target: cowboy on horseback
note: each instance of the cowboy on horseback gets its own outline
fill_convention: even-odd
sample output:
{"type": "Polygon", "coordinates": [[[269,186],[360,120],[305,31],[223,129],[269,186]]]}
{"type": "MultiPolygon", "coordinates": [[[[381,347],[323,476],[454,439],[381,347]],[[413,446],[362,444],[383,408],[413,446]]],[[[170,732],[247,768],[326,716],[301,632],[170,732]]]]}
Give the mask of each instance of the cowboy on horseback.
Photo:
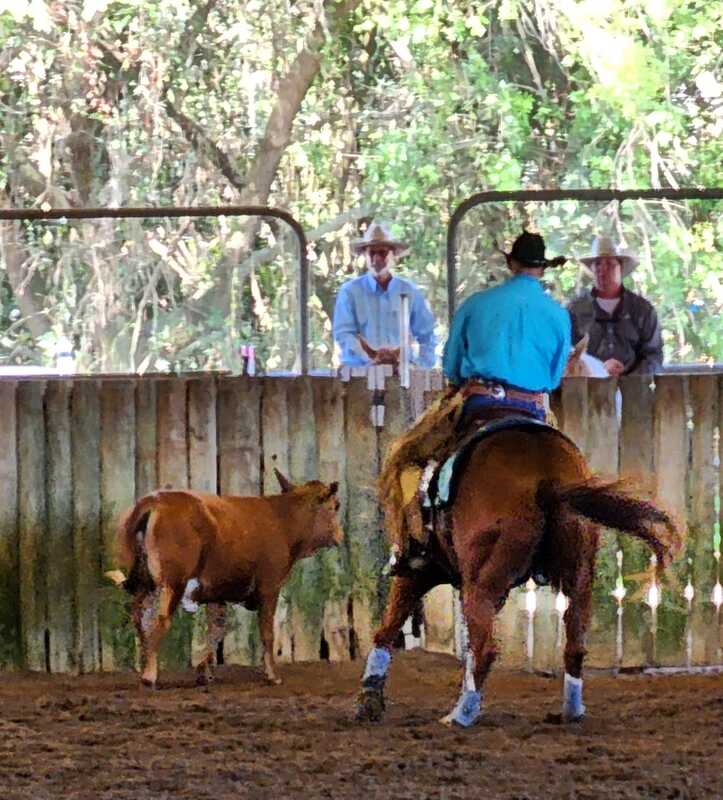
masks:
{"type": "Polygon", "coordinates": [[[560,384],[571,346],[571,324],[568,312],[545,292],[540,281],[546,268],[564,265],[566,258],[546,259],[543,236],[525,231],[515,241],[509,253],[503,253],[513,276],[500,286],[477,292],[466,300],[455,314],[444,352],[443,367],[450,386],[444,397],[417,421],[411,430],[396,441],[390,450],[380,477],[380,489],[392,548],[391,567],[392,574],[425,566],[425,548],[428,534],[423,524],[418,488],[428,462],[442,463],[466,438],[483,424],[509,416],[531,418],[544,423],[549,410],[548,394],[560,384]]]}
{"type": "Polygon", "coordinates": [[[493,636],[494,619],[513,589],[532,577],[563,593],[569,602],[564,615],[565,637],[562,709],[550,719],[562,723],[581,721],[586,711],[582,699],[586,631],[590,621],[595,560],[603,526],[642,540],[654,554],[660,571],[681,548],[682,537],[672,517],[652,503],[636,496],[627,481],[596,478],[576,444],[554,426],[544,424],[547,392],[559,385],[570,349],[570,321],[566,312],[544,293],[539,281],[546,268],[565,262],[563,258],[545,259],[543,237],[524,232],[505,256],[514,276],[503,285],[471,296],[454,317],[443,363],[452,386],[446,396],[418,419],[413,428],[393,442],[379,481],[392,542],[409,543],[409,552],[400,551],[381,626],[376,631],[366,660],[355,716],[360,721],[380,721],[385,707],[385,687],[393,646],[404,622],[431,589],[445,583],[459,588],[469,638],[459,699],[443,723],[469,727],[480,719],[485,681],[498,653],[493,636]],[[432,458],[445,465],[431,479],[439,485],[444,471],[451,477],[442,504],[430,493],[432,528],[425,543],[418,544],[413,502],[407,495],[417,473],[432,458]]]}

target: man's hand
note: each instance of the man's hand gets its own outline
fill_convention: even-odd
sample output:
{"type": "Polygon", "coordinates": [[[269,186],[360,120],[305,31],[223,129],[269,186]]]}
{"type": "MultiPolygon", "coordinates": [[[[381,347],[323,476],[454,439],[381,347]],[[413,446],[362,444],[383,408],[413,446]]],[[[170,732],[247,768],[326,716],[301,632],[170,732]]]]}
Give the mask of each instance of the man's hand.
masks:
{"type": "Polygon", "coordinates": [[[398,365],[399,362],[400,348],[392,348],[382,347],[377,350],[374,360],[374,363],[381,364],[385,364],[398,365]]]}
{"type": "Polygon", "coordinates": [[[605,361],[604,366],[610,376],[617,377],[621,375],[624,370],[624,365],[618,360],[614,358],[605,361]]]}

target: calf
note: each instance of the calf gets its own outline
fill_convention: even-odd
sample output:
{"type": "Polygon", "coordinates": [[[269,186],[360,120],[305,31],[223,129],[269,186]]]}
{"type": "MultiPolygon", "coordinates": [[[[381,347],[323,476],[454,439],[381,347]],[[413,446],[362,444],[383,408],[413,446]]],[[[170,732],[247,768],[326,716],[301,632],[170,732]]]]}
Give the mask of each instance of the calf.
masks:
{"type": "Polygon", "coordinates": [[[142,683],[155,688],[158,671],[157,657],[159,645],[170,626],[173,614],[180,601],[189,612],[197,609],[200,602],[208,605],[208,649],[197,668],[199,682],[206,682],[217,644],[223,638],[225,602],[243,603],[249,609],[258,610],[266,676],[272,683],[280,683],[274,669],[273,622],[280,590],[295,562],[325,547],[339,545],[343,536],[337,517],[339,506],[336,483],[327,485],[316,480],[294,486],[275,469],[283,494],[261,497],[218,496],[183,490],[159,490],[141,498],[122,520],[118,533],[119,562],[130,570],[127,579],[119,569],[106,575],[133,595],[133,618],[141,645],[142,683]]]}

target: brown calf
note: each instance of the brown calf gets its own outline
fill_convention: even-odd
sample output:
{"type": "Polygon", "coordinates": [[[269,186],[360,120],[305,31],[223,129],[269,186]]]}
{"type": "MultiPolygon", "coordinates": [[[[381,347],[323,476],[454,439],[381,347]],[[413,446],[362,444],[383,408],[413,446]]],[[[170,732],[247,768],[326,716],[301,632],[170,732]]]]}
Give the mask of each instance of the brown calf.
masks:
{"type": "Polygon", "coordinates": [[[158,675],[157,654],[160,643],[170,627],[172,616],[181,599],[186,610],[194,610],[198,603],[208,604],[208,649],[198,667],[199,683],[207,679],[216,646],[224,634],[224,603],[241,603],[258,612],[266,676],[270,682],[280,683],[274,670],[273,621],[280,590],[295,562],[321,548],[338,545],[344,537],[337,518],[338,504],[336,483],[329,485],[314,480],[295,487],[276,470],[283,494],[261,497],[218,496],[182,490],[160,490],[141,498],[122,520],[118,533],[119,562],[131,570],[127,578],[118,570],[107,576],[133,595],[133,618],[141,645],[142,683],[154,688],[158,675]]]}

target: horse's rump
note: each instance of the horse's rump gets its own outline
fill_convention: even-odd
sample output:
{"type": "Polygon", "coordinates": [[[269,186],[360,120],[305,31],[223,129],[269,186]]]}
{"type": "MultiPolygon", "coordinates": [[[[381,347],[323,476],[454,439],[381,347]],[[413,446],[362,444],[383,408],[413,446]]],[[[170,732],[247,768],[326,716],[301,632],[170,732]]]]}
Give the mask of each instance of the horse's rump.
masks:
{"type": "Polygon", "coordinates": [[[463,442],[461,447],[437,468],[430,482],[427,494],[431,505],[440,509],[448,509],[454,504],[460,483],[476,450],[486,442],[506,432],[512,432],[528,434],[536,439],[541,436],[552,437],[551,441],[559,441],[561,450],[571,456],[575,463],[584,463],[582,455],[572,440],[556,428],[543,422],[527,417],[511,416],[487,423],[463,442]]]}

